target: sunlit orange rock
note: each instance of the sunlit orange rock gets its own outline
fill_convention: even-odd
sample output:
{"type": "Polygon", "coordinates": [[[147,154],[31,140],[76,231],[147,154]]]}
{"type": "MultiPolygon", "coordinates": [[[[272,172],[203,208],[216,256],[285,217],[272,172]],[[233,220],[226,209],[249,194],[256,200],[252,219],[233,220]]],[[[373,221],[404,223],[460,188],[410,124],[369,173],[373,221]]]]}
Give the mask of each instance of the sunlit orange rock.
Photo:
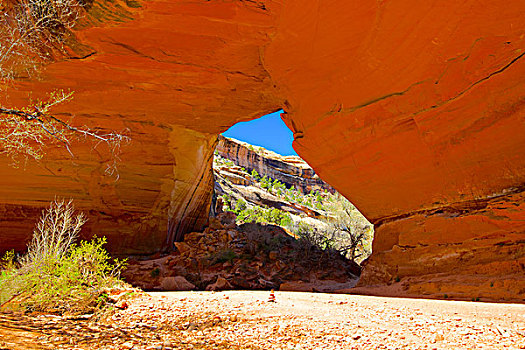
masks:
{"type": "MultiPolygon", "coordinates": [[[[76,146],[78,160],[72,163],[68,154],[52,151],[46,162],[17,170],[3,166],[0,194],[3,204],[2,241],[19,248],[39,209],[56,195],[74,197],[78,206],[90,212],[90,231],[108,235],[117,252],[156,252],[167,239],[204,225],[209,200],[211,156],[216,134],[234,124],[283,107],[286,113],[283,118],[295,134],[294,148],[321,177],[345,195],[376,225],[375,251],[365,267],[361,286],[394,283],[398,279],[440,273],[507,277],[491,298],[524,299],[525,208],[522,194],[525,182],[525,28],[525,6],[522,1],[378,1],[374,2],[330,1],[141,1],[141,7],[127,8],[124,2],[116,17],[97,0],[76,35],[83,54],[47,66],[39,80],[20,81],[8,96],[11,102],[21,104],[31,90],[38,95],[58,87],[75,90],[75,101],[61,108],[64,113],[74,113],[76,122],[112,129],[128,129],[133,142],[123,149],[119,182],[103,177],[104,153],[90,152],[88,145],[76,146]],[[509,294],[501,293],[507,284],[515,286],[509,294]]],[[[419,293],[441,293],[448,288],[446,282],[418,288],[419,293]]]]}
{"type": "MultiPolygon", "coordinates": [[[[357,2],[334,1],[329,3],[286,1],[282,9],[277,32],[265,55],[265,66],[287,100],[284,118],[295,133],[294,149],[309,162],[320,176],[349,198],[377,226],[373,254],[365,267],[360,284],[364,286],[390,284],[403,277],[442,273],[450,275],[475,273],[487,277],[481,282],[492,291],[491,297],[525,300],[525,210],[522,193],[525,181],[525,28],[519,24],[525,13],[525,5],[516,0],[502,6],[498,1],[432,2],[405,1],[357,2]],[[510,281],[512,291],[497,293],[487,280],[504,276],[510,281]]],[[[442,294],[457,289],[456,297],[471,298],[456,286],[462,282],[445,280],[436,287],[420,288],[415,294],[442,294]]],[[[481,281],[472,281],[471,290],[480,288],[481,281]]],[[[415,285],[404,292],[418,290],[415,285]]]]}
{"type": "Polygon", "coordinates": [[[75,199],[76,206],[90,216],[84,234],[107,235],[111,251],[123,253],[150,254],[165,248],[168,240],[180,239],[185,232],[202,229],[207,220],[213,185],[211,162],[217,135],[240,120],[247,120],[279,109],[283,102],[275,93],[274,85],[262,64],[261,49],[270,42],[270,34],[274,29],[275,15],[249,2],[187,2],[165,0],[142,2],[122,2],[111,4],[104,1],[95,1],[79,24],[75,39],[69,38],[70,53],[55,63],[48,64],[42,72],[31,80],[21,79],[1,99],[7,105],[24,106],[31,91],[34,99],[59,88],[75,92],[73,101],[60,107],[58,115],[76,125],[126,133],[132,141],[122,145],[118,167],[118,178],[106,176],[105,171],[110,155],[102,144],[93,150],[93,143],[72,144],[73,159],[65,149],[48,149],[48,154],[41,163],[31,162],[17,169],[8,166],[10,160],[3,158],[0,197],[2,248],[23,249],[41,209],[57,196],[75,199]]]}
{"type": "MultiPolygon", "coordinates": [[[[254,169],[261,177],[266,176],[270,178],[278,180],[284,184],[289,188],[292,186],[303,193],[319,191],[327,191],[334,192],[333,188],[319,178],[308,164],[298,156],[283,156],[263,148],[255,148],[251,145],[237,140],[220,136],[216,148],[216,153],[221,156],[232,161],[245,169],[250,174],[254,169]]],[[[235,181],[233,178],[228,180],[235,181]]]]}

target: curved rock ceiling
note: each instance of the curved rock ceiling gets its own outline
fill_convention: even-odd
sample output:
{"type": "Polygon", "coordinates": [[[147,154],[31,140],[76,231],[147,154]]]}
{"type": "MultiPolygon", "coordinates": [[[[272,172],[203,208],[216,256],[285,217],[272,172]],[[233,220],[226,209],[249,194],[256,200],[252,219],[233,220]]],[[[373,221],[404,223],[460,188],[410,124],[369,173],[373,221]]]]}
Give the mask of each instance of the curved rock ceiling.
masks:
{"type": "MultiPolygon", "coordinates": [[[[7,167],[7,160],[2,160],[1,214],[2,247],[21,246],[39,212],[55,195],[74,198],[77,206],[89,212],[89,232],[108,236],[112,249],[121,253],[151,254],[165,246],[166,240],[203,227],[206,221],[212,183],[210,162],[217,135],[235,123],[284,108],[283,118],[295,134],[294,148],[328,182],[345,195],[376,225],[375,251],[364,270],[361,285],[388,283],[403,277],[445,273],[506,275],[513,287],[504,297],[519,298],[525,291],[524,269],[525,261],[525,64],[525,7],[522,1],[422,1],[412,0],[354,2],[345,0],[279,1],[233,0],[153,1],[108,3],[96,0],[68,43],[70,55],[47,66],[38,79],[19,80],[3,99],[12,104],[23,104],[30,90],[37,96],[58,88],[75,90],[75,100],[61,107],[62,118],[74,115],[73,123],[128,131],[132,141],[122,149],[118,182],[103,175],[108,152],[87,144],[74,145],[75,159],[60,149],[50,149],[48,158],[42,164],[28,164],[24,170],[7,167]]],[[[411,293],[426,293],[424,283],[409,288],[411,293]]]]}

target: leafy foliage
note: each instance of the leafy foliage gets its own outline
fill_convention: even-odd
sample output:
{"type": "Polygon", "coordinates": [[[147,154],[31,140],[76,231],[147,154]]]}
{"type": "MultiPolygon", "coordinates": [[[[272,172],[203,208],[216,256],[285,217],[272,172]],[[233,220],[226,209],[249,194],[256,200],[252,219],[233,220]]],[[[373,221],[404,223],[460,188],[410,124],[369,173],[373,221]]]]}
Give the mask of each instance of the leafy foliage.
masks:
{"type": "Polygon", "coordinates": [[[254,222],[259,223],[274,224],[280,226],[287,226],[292,222],[290,214],[278,209],[259,206],[248,206],[245,200],[242,198],[236,201],[227,195],[223,195],[224,210],[234,212],[237,216],[237,222],[249,223],[254,222]]]}

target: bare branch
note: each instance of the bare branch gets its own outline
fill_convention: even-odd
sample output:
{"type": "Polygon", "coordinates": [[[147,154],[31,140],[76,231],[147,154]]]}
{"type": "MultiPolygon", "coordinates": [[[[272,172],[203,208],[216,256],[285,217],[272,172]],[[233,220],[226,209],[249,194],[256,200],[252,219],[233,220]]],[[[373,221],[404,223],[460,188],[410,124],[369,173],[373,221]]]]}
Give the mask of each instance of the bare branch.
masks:
{"type": "Polygon", "coordinates": [[[106,173],[112,176],[116,174],[119,153],[121,143],[129,141],[127,136],[117,133],[96,133],[88,128],[80,128],[71,125],[67,122],[51,114],[50,111],[53,107],[71,100],[73,96],[73,92],[53,91],[48,100],[40,101],[28,107],[21,109],[0,107],[0,154],[6,154],[12,158],[14,167],[19,164],[18,157],[22,156],[25,161],[30,158],[36,160],[41,159],[44,153],[44,146],[54,143],[60,143],[74,157],[69,145],[74,138],[92,139],[97,142],[94,148],[102,142],[108,146],[111,158],[107,165],[106,173]]]}
{"type": "MultiPolygon", "coordinates": [[[[30,75],[37,71],[39,65],[51,59],[50,53],[56,49],[63,50],[62,41],[64,34],[73,27],[83,11],[81,0],[18,0],[17,4],[0,15],[0,90],[24,71],[30,75]]],[[[44,146],[58,142],[72,155],[70,144],[73,138],[91,139],[96,142],[94,149],[101,143],[106,143],[112,158],[107,165],[107,173],[111,175],[117,174],[116,169],[121,143],[128,141],[128,137],[118,133],[97,133],[86,127],[82,128],[74,126],[52,114],[51,110],[58,105],[68,102],[72,99],[73,93],[56,90],[51,92],[47,100],[28,103],[28,107],[20,108],[8,107],[0,105],[0,154],[6,154],[12,158],[14,167],[18,165],[20,155],[26,161],[30,159],[42,159],[44,146]]]]}

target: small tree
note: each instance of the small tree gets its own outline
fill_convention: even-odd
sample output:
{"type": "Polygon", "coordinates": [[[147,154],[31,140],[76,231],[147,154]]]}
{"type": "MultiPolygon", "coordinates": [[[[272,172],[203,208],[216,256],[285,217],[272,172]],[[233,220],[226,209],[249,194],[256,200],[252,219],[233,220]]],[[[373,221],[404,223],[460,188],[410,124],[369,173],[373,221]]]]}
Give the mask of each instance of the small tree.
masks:
{"type": "Polygon", "coordinates": [[[354,205],[341,195],[337,195],[333,202],[328,207],[329,212],[334,216],[329,223],[329,228],[327,235],[333,240],[337,242],[337,250],[352,260],[358,262],[364,260],[371,252],[372,226],[357,210],[354,205]]]}

